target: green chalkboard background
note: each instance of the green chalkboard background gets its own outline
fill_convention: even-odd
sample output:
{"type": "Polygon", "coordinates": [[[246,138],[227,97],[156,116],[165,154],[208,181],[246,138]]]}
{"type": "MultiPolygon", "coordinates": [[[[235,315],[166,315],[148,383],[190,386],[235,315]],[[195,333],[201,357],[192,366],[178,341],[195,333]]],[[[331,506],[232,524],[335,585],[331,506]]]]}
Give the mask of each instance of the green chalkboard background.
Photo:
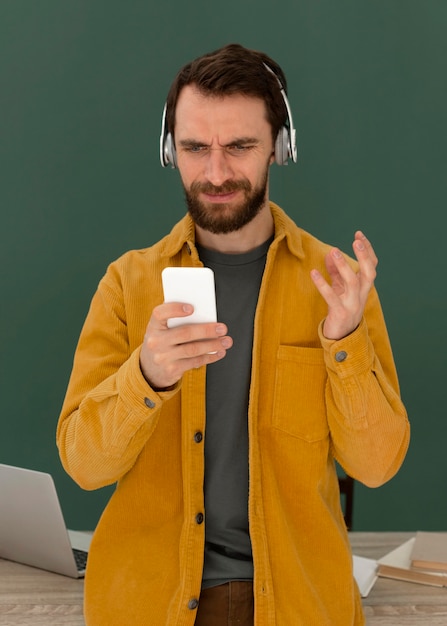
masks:
{"type": "Polygon", "coordinates": [[[401,473],[376,491],[357,484],[353,526],[359,530],[447,529],[445,482],[447,476],[446,343],[447,298],[445,245],[447,173],[447,2],[443,0],[228,0],[224,3],[140,0],[1,0],[0,5],[0,350],[0,461],[53,473],[69,527],[93,528],[111,491],[84,492],[62,471],[55,443],[55,430],[77,340],[92,294],[108,263],[128,249],[149,246],[168,231],[185,210],[177,172],[159,167],[158,154],[160,118],[167,90],[179,66],[198,55],[234,41],[265,51],[282,65],[289,79],[289,96],[298,132],[299,164],[272,168],[271,196],[303,227],[350,252],[353,233],[359,227],[371,237],[380,258],[378,284],[392,342],[402,390],[412,424],[412,443],[401,473]]]}

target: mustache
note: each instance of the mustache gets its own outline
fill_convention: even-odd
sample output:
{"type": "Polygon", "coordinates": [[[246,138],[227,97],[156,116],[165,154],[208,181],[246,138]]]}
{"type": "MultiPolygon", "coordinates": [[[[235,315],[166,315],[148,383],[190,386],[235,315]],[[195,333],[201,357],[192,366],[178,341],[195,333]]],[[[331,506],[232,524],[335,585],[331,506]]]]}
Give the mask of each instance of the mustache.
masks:
{"type": "Polygon", "coordinates": [[[222,185],[216,186],[209,182],[195,182],[191,184],[190,191],[191,194],[196,195],[199,193],[216,194],[221,194],[230,193],[239,190],[248,192],[251,191],[251,183],[247,180],[226,181],[222,185]]]}

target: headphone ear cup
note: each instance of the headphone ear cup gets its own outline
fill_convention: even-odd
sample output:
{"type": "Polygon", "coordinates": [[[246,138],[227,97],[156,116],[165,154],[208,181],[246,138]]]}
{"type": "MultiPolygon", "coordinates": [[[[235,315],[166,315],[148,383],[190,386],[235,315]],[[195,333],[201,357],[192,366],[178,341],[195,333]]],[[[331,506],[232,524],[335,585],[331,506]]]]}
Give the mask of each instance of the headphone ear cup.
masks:
{"type": "Polygon", "coordinates": [[[167,162],[171,164],[173,168],[177,168],[177,163],[176,152],[174,142],[171,133],[167,133],[165,140],[164,150],[164,154],[167,162]]]}
{"type": "Polygon", "coordinates": [[[275,143],[275,160],[278,165],[286,165],[288,160],[290,150],[289,149],[289,135],[288,130],[284,125],[279,131],[275,143]]]}

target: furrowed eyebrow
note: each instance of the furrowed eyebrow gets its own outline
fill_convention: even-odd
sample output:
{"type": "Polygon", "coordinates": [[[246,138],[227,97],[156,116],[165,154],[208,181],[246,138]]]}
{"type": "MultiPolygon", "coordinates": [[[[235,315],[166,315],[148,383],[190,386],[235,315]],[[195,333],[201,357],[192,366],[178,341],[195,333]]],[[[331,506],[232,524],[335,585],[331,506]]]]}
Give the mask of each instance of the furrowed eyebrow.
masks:
{"type": "MultiPolygon", "coordinates": [[[[255,145],[259,144],[259,139],[251,137],[242,137],[240,138],[236,138],[222,146],[220,146],[224,148],[239,144],[246,145],[255,145]]],[[[200,141],[191,139],[185,139],[179,141],[179,145],[184,148],[203,147],[208,147],[208,145],[200,141]]]]}
{"type": "Polygon", "coordinates": [[[205,146],[207,145],[203,143],[202,142],[190,139],[187,139],[179,141],[180,146],[184,148],[200,147],[205,146]]]}
{"type": "Polygon", "coordinates": [[[230,142],[226,144],[222,147],[227,147],[240,144],[247,145],[255,145],[259,144],[259,139],[251,137],[240,137],[242,138],[237,138],[230,142]]]}

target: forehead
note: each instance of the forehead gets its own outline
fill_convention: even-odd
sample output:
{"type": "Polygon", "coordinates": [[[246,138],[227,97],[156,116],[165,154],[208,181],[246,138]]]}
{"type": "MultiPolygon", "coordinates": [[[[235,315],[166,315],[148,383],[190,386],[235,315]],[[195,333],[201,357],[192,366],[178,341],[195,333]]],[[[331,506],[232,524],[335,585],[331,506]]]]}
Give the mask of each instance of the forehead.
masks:
{"type": "Polygon", "coordinates": [[[259,98],[237,94],[225,96],[218,96],[203,94],[191,84],[182,89],[177,102],[175,118],[175,137],[202,138],[196,135],[209,135],[213,136],[217,133],[229,133],[235,136],[257,136],[264,133],[271,133],[271,127],[268,121],[265,102],[259,98]]]}

